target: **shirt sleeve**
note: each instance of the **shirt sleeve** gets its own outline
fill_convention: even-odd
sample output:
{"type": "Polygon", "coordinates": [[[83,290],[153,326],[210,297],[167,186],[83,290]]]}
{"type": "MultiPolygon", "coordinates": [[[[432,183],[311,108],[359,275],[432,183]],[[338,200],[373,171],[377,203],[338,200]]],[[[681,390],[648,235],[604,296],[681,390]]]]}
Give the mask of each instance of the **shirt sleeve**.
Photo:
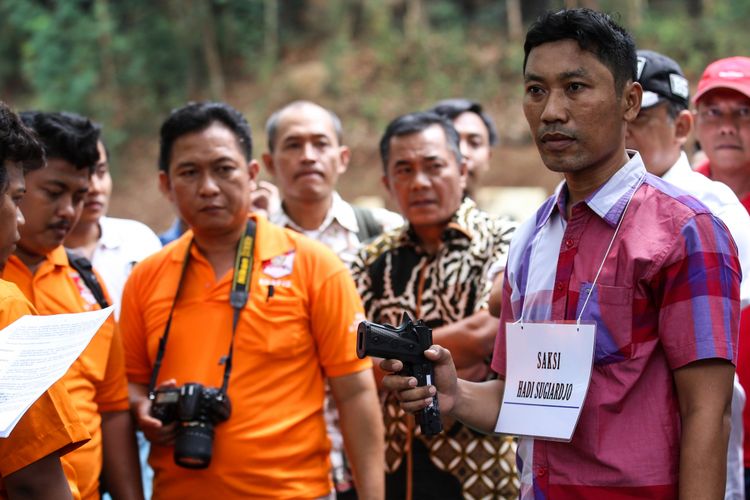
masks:
{"type": "Polygon", "coordinates": [[[370,318],[370,305],[372,302],[372,296],[371,279],[368,268],[365,264],[367,253],[363,247],[359,252],[357,258],[352,262],[350,272],[358,295],[363,303],[366,318],[370,318]]]}
{"type": "Polygon", "coordinates": [[[119,327],[114,323],[114,319],[111,316],[107,321],[112,323],[111,327],[114,329],[110,345],[109,354],[106,369],[103,380],[97,384],[96,396],[95,398],[100,412],[117,411],[129,410],[129,404],[123,347],[119,327]]]}
{"type": "Polygon", "coordinates": [[[739,316],[740,269],[736,249],[727,229],[717,218],[708,214],[700,214],[687,220],[675,242],[669,250],[662,266],[653,279],[653,288],[657,291],[660,304],[659,315],[659,334],[670,368],[676,369],[697,360],[713,358],[720,358],[736,363],[739,316]]]}
{"type": "Polygon", "coordinates": [[[496,336],[491,365],[492,370],[498,374],[501,379],[505,378],[507,364],[506,351],[506,323],[514,321],[511,301],[512,291],[507,273],[503,277],[502,307],[499,322],[499,326],[498,335],[496,336]]]}
{"type": "Polygon", "coordinates": [[[504,217],[496,219],[491,229],[492,247],[492,251],[488,258],[490,265],[484,277],[484,285],[480,291],[481,295],[477,303],[477,310],[487,309],[489,297],[494,282],[500,274],[504,272],[507,263],[509,247],[512,236],[517,227],[517,223],[514,220],[507,217],[504,217]]]}
{"type": "Polygon", "coordinates": [[[126,282],[123,292],[121,313],[119,323],[125,356],[126,374],[129,382],[145,384],[150,383],[151,365],[147,351],[146,330],[141,307],[141,303],[138,299],[140,293],[138,267],[126,282]]]}
{"type": "Polygon", "coordinates": [[[144,225],[143,226],[143,232],[141,242],[140,242],[142,247],[141,249],[142,253],[139,261],[144,259],[149,256],[159,251],[162,247],[161,241],[155,233],[151,229],[144,225]]]}
{"type": "Polygon", "coordinates": [[[742,278],[740,292],[741,304],[743,308],[750,306],[750,215],[738,201],[735,203],[728,204],[720,211],[715,214],[725,223],[731,234],[737,248],[740,265],[742,272],[742,278]]]}
{"type": "Polygon", "coordinates": [[[381,226],[384,232],[394,230],[404,225],[404,221],[401,215],[383,208],[372,208],[372,214],[375,219],[381,226]]]}
{"type": "Polygon", "coordinates": [[[7,476],[53,453],[63,455],[76,449],[89,441],[90,437],[73,406],[69,396],[62,382],[57,382],[50,387],[26,412],[8,437],[0,440],[0,476],[7,476]]]}
{"type": "Polygon", "coordinates": [[[346,375],[371,368],[372,364],[369,359],[359,359],[356,354],[357,327],[364,318],[362,305],[353,281],[346,269],[342,265],[340,269],[329,275],[315,291],[310,303],[311,307],[311,322],[318,349],[321,364],[327,377],[334,377],[346,375]]]}

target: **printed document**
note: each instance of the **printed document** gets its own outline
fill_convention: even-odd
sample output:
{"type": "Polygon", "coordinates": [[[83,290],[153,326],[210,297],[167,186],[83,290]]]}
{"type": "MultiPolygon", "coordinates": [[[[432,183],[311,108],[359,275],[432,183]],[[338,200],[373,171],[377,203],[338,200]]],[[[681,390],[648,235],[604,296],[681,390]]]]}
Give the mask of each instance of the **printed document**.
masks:
{"type": "Polygon", "coordinates": [[[7,437],[28,408],[54,383],[59,380],[87,346],[95,334],[113,310],[112,305],[106,309],[74,314],[46,315],[28,315],[20,318],[0,331],[0,438],[7,437]]]}

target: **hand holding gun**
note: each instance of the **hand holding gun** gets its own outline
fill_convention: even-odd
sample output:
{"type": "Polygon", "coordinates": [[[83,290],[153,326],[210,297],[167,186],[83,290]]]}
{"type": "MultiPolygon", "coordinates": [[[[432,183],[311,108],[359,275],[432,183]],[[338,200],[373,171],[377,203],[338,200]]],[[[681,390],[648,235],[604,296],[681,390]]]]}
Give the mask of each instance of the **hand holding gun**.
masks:
{"type": "MultiPolygon", "coordinates": [[[[373,356],[388,359],[395,359],[402,362],[404,368],[398,375],[412,376],[417,379],[417,386],[433,385],[434,375],[432,362],[425,357],[424,351],[432,345],[432,330],[420,319],[416,323],[404,312],[401,326],[397,327],[364,321],[359,324],[357,335],[357,357],[373,356]]],[[[431,404],[415,414],[423,435],[435,435],[442,431],[442,426],[437,395],[435,395],[431,404]]]]}

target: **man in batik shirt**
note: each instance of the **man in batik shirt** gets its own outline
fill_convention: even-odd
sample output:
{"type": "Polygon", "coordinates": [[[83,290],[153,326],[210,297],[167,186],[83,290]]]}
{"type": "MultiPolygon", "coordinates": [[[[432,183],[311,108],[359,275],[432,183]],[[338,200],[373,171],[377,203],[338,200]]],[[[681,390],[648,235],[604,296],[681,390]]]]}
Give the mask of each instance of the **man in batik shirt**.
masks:
{"type": "MultiPolygon", "coordinates": [[[[425,321],[433,330],[433,342],[449,346],[462,376],[478,382],[490,374],[489,362],[499,322],[486,311],[486,300],[492,284],[487,278],[487,270],[494,262],[505,260],[514,223],[510,219],[493,217],[478,210],[474,202],[463,197],[467,173],[459,148],[459,136],[450,121],[431,112],[410,114],[395,119],[387,128],[380,144],[384,171],[383,182],[407,222],[403,228],[387,232],[364,248],[353,265],[353,274],[364,303],[368,319],[377,323],[399,324],[403,313],[425,321]]],[[[444,421],[445,432],[431,438],[421,434],[412,419],[399,410],[396,400],[390,397],[385,400],[387,498],[454,499],[516,496],[518,483],[514,465],[515,446],[511,438],[478,434],[458,422],[444,421]]]]}

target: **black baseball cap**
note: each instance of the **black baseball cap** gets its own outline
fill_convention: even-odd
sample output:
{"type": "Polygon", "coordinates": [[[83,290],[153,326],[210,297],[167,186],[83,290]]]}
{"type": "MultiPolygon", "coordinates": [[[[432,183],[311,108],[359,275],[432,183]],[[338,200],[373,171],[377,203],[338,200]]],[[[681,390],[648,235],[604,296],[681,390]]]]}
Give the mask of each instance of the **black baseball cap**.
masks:
{"type": "Polygon", "coordinates": [[[665,100],[669,100],[682,105],[687,109],[689,105],[689,84],[679,65],[672,59],[662,54],[648,50],[637,50],[637,80],[644,89],[641,108],[649,108],[665,100]]]}

